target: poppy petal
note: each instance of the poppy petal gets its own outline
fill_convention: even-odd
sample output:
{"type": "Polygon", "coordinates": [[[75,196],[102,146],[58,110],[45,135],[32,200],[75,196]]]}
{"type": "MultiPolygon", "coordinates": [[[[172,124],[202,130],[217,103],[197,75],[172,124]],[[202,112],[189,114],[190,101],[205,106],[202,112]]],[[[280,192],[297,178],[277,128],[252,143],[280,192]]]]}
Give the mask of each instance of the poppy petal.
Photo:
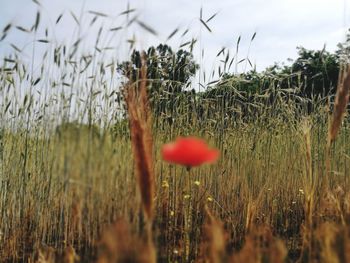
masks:
{"type": "Polygon", "coordinates": [[[173,163],[184,165],[189,167],[192,166],[196,166],[200,165],[204,163],[213,163],[218,159],[219,155],[219,151],[216,149],[210,149],[204,140],[194,137],[179,137],[176,141],[163,145],[162,150],[162,156],[164,160],[173,163]]]}

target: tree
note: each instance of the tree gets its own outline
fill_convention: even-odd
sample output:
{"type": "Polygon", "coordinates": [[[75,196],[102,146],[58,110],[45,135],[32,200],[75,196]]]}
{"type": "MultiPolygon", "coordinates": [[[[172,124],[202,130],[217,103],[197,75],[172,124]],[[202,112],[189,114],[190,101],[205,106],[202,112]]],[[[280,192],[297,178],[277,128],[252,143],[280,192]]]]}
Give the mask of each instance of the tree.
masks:
{"type": "MultiPolygon", "coordinates": [[[[163,115],[172,117],[176,103],[174,101],[183,96],[178,96],[184,89],[190,85],[190,80],[195,74],[199,66],[196,63],[193,58],[193,54],[182,49],[175,52],[170,46],[161,44],[156,47],[151,47],[146,51],[147,74],[150,102],[152,108],[157,116],[163,115]]],[[[117,68],[118,72],[132,82],[134,82],[138,79],[141,67],[141,51],[134,50],[132,53],[129,61],[125,61],[119,64],[117,68]]]]}
{"type": "Polygon", "coordinates": [[[259,109],[270,109],[272,113],[277,114],[280,109],[279,104],[285,104],[291,102],[295,110],[310,112],[314,110],[316,98],[321,99],[331,94],[335,93],[338,77],[340,61],[337,54],[327,52],[325,49],[321,50],[309,50],[299,46],[297,59],[291,61],[291,65],[280,65],[276,64],[259,73],[253,70],[242,74],[224,74],[216,85],[210,88],[202,94],[203,99],[209,100],[211,105],[212,115],[222,112],[222,120],[229,113],[231,117],[240,115],[247,119],[261,113],[259,109]]]}
{"type": "MultiPolygon", "coordinates": [[[[190,78],[194,76],[199,66],[195,62],[191,53],[182,49],[174,52],[170,46],[161,44],[156,47],[151,47],[146,51],[147,71],[147,77],[151,84],[152,90],[153,92],[160,92],[162,88],[165,91],[173,93],[181,92],[183,88],[188,86],[190,78]]],[[[125,61],[119,64],[117,69],[119,73],[126,77],[131,81],[135,81],[138,79],[138,75],[141,68],[141,51],[134,50],[132,53],[129,61],[125,61]]]]}
{"type": "Polygon", "coordinates": [[[348,29],[348,31],[346,35],[346,40],[343,42],[338,44],[337,46],[338,48],[335,53],[338,56],[340,63],[349,64],[350,62],[350,29],[348,29]]]}
{"type": "Polygon", "coordinates": [[[285,67],[282,73],[287,73],[291,75],[290,80],[295,87],[300,86],[300,81],[302,85],[302,94],[307,97],[318,96],[324,97],[335,92],[338,80],[339,68],[339,60],[337,55],[328,52],[324,49],[320,50],[309,50],[299,46],[298,51],[298,57],[290,67],[285,67]]]}

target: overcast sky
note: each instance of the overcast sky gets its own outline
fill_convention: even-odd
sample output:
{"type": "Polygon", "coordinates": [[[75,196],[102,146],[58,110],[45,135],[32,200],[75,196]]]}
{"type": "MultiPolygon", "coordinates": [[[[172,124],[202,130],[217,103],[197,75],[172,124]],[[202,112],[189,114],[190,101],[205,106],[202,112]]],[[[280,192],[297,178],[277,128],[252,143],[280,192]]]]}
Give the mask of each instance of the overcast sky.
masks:
{"type": "MultiPolygon", "coordinates": [[[[134,27],[120,33],[120,37],[108,44],[118,46],[120,54],[127,53],[126,39],[136,34],[137,47],[145,48],[150,45],[165,42],[168,36],[175,28],[180,27],[179,33],[168,43],[175,47],[193,38],[199,39],[198,44],[194,50],[196,59],[199,60],[200,50],[205,49],[204,58],[200,62],[207,71],[214,67],[216,53],[223,47],[228,47],[234,55],[237,38],[241,35],[241,42],[238,57],[243,59],[248,55],[259,71],[276,62],[285,62],[289,58],[295,58],[297,53],[296,47],[301,46],[311,49],[322,49],[325,44],[327,50],[334,51],[337,44],[345,39],[346,28],[350,26],[350,3],[345,3],[349,0],[201,0],[129,0],[130,8],[136,8],[139,19],[156,30],[158,34],[154,36],[142,30],[138,27],[134,27]],[[203,21],[218,11],[217,16],[208,23],[211,33],[198,21],[201,6],[203,10],[203,21]],[[185,37],[180,38],[181,33],[187,28],[191,30],[185,37]],[[250,40],[255,31],[256,37],[249,48],[250,40]]],[[[42,14],[42,25],[46,23],[51,29],[58,15],[64,12],[62,20],[59,25],[55,27],[55,38],[61,41],[70,41],[74,34],[86,35],[92,32],[95,36],[98,31],[87,26],[80,32],[76,32],[76,25],[69,12],[70,9],[79,17],[82,10],[85,18],[82,22],[88,25],[93,16],[87,12],[93,10],[107,14],[111,16],[110,22],[101,22],[104,26],[111,27],[121,25],[126,18],[118,15],[127,8],[127,0],[62,0],[58,1],[48,0],[40,0],[41,8],[29,0],[0,0],[0,30],[10,23],[28,27],[34,23],[36,10],[40,9],[42,14]]],[[[17,43],[20,48],[24,47],[31,41],[24,33],[17,30],[12,30],[4,41],[0,42],[0,57],[11,52],[10,43],[17,43]]]]}

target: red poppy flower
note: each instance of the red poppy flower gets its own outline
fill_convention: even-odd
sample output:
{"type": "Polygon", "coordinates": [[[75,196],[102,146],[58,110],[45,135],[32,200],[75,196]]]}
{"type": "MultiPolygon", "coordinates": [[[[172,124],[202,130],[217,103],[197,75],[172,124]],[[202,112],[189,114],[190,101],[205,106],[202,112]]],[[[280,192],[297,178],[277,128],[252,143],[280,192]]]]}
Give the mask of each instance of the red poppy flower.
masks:
{"type": "Polygon", "coordinates": [[[184,165],[188,167],[198,166],[204,163],[213,163],[218,159],[219,155],[219,151],[216,149],[210,149],[204,140],[194,137],[179,137],[176,141],[163,145],[162,152],[162,156],[164,160],[173,163],[184,165]]]}

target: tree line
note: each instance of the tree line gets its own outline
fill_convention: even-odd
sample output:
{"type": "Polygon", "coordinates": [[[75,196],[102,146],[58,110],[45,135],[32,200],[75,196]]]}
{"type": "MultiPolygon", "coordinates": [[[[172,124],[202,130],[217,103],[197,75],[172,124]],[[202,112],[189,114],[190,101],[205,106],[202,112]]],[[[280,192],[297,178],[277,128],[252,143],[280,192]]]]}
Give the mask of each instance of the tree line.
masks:
{"type": "MultiPolygon", "coordinates": [[[[253,117],[257,114],[261,114],[261,110],[273,109],[274,114],[278,114],[281,104],[292,103],[296,109],[308,113],[313,111],[317,103],[335,94],[337,85],[340,66],[348,63],[350,51],[350,30],[345,42],[339,43],[336,52],[329,52],[324,48],[320,50],[311,50],[298,46],[298,56],[288,65],[275,64],[260,72],[253,69],[244,73],[235,73],[221,72],[218,80],[208,85],[204,91],[199,92],[192,88],[192,79],[200,66],[195,62],[192,52],[182,49],[175,51],[168,45],[161,44],[156,47],[150,47],[145,53],[148,71],[147,76],[149,84],[149,94],[151,106],[156,117],[163,117],[170,125],[177,116],[185,116],[189,122],[193,118],[199,119],[210,118],[245,119],[253,117]]],[[[141,52],[134,49],[129,60],[118,64],[118,72],[129,81],[133,82],[137,81],[141,65],[141,52]]]]}

